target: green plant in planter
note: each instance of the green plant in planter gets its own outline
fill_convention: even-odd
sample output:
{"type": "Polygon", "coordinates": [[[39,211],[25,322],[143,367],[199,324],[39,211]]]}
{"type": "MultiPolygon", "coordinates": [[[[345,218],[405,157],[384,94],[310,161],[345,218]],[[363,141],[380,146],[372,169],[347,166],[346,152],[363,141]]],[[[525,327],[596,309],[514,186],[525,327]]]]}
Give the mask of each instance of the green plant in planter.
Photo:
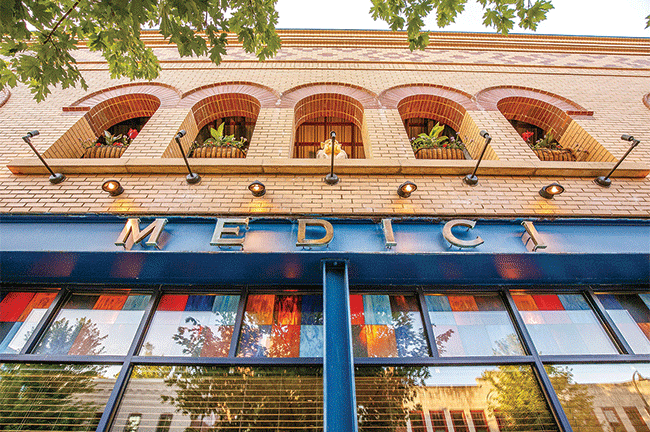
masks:
{"type": "Polygon", "coordinates": [[[562,148],[556,140],[551,132],[549,132],[543,138],[539,140],[535,143],[530,145],[532,149],[544,149],[544,148],[552,150],[556,150],[562,148]]]}
{"type": "Polygon", "coordinates": [[[137,132],[133,129],[129,131],[129,134],[124,135],[120,134],[114,135],[107,131],[104,131],[104,135],[98,139],[93,139],[81,140],[81,144],[84,149],[89,149],[95,147],[109,146],[114,147],[127,148],[130,144],[133,138],[137,136],[137,132]],[[136,132],[133,134],[130,132],[132,131],[136,132]]]}
{"type": "Polygon", "coordinates": [[[248,149],[246,148],[247,140],[245,137],[241,137],[238,141],[233,135],[224,136],[224,129],[225,123],[223,123],[216,129],[210,127],[210,137],[204,140],[202,144],[201,144],[194,140],[193,148],[206,147],[221,147],[230,146],[235,147],[245,152],[248,149]]]}
{"type": "Polygon", "coordinates": [[[424,133],[418,135],[417,137],[411,138],[411,144],[414,151],[416,152],[421,149],[438,148],[462,149],[463,145],[461,141],[456,139],[441,135],[444,129],[444,125],[437,123],[428,134],[424,133]]]}

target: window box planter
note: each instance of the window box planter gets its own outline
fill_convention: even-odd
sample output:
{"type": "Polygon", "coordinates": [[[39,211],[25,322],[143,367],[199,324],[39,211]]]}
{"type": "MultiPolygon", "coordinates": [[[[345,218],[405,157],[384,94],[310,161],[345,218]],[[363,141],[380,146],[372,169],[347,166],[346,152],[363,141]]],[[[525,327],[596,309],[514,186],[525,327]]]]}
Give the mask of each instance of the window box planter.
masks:
{"type": "Polygon", "coordinates": [[[414,152],[416,159],[465,159],[465,155],[462,149],[436,148],[420,148],[414,152]]]}
{"type": "Polygon", "coordinates": [[[577,159],[576,154],[570,149],[562,148],[564,149],[555,149],[541,148],[539,149],[533,149],[538,158],[543,161],[576,161],[577,159]]]}
{"type": "Polygon", "coordinates": [[[126,146],[104,145],[92,147],[86,149],[82,157],[83,158],[117,158],[121,157],[126,149],[126,146]]]}
{"type": "Polygon", "coordinates": [[[210,145],[205,146],[201,146],[194,148],[191,157],[196,158],[246,158],[246,153],[238,147],[228,145],[218,146],[210,145]]]}

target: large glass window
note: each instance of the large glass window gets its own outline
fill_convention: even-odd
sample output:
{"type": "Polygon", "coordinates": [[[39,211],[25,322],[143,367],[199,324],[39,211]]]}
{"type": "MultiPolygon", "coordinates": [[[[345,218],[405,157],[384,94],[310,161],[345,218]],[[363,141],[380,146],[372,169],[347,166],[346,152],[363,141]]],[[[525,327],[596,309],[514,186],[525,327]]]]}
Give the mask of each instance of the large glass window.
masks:
{"type": "Polygon", "coordinates": [[[597,295],[607,312],[618,328],[632,349],[636,354],[646,354],[650,353],[650,294],[599,294],[597,295]]]}
{"type": "Polygon", "coordinates": [[[366,295],[350,295],[350,308],[352,324],[353,351],[355,357],[422,357],[430,355],[424,332],[420,308],[416,297],[405,295],[366,295]]]}
{"type": "Polygon", "coordinates": [[[9,353],[14,354],[19,353],[56,296],[56,293],[8,292],[10,293],[0,294],[0,353],[9,353]]]}
{"type": "Polygon", "coordinates": [[[616,354],[617,350],[607,335],[583,296],[579,294],[531,294],[519,293],[512,296],[515,303],[522,316],[528,331],[540,355],[600,354],[616,354]]]}
{"type": "Polygon", "coordinates": [[[358,409],[359,432],[387,430],[403,431],[407,430],[408,413],[416,409],[430,413],[432,425],[436,431],[447,431],[469,430],[468,417],[483,423],[483,418],[476,414],[486,412],[485,423],[492,425],[492,430],[498,430],[496,412],[501,418],[504,431],[559,431],[531,367],[526,365],[512,366],[501,365],[497,366],[467,366],[458,367],[446,366],[426,367],[414,366],[392,367],[356,367],[356,393],[358,409]]]}
{"type": "Polygon", "coordinates": [[[130,414],[138,412],[140,430],[151,430],[160,423],[161,416],[166,413],[175,413],[165,418],[167,430],[180,431],[302,431],[312,432],[323,431],[323,396],[322,369],[318,367],[245,367],[231,366],[223,367],[201,366],[135,366],[112,428],[116,432],[122,432],[129,423],[130,414]]]}
{"type": "Polygon", "coordinates": [[[427,307],[436,342],[436,348],[441,357],[457,356],[490,356],[523,355],[524,351],[502,300],[495,294],[465,295],[436,295],[426,295],[427,307]]]}
{"type": "Polygon", "coordinates": [[[23,430],[28,431],[94,431],[98,424],[115,382],[119,367],[114,366],[94,365],[6,363],[0,365],[0,430],[7,431],[23,430]]]}
{"type": "Polygon", "coordinates": [[[570,423],[575,431],[586,432],[600,432],[608,430],[621,431],[646,431],[650,422],[650,364],[566,364],[564,365],[547,365],[546,370],[570,423]]]}
{"type": "Polygon", "coordinates": [[[151,295],[129,294],[74,294],[57,314],[53,322],[47,330],[35,349],[33,353],[51,355],[123,355],[127,353],[151,295]]]}
{"type": "Polygon", "coordinates": [[[167,294],[162,296],[139,355],[209,357],[227,357],[229,353],[237,312],[240,295],[181,295],[167,294]]]}
{"type": "Polygon", "coordinates": [[[287,295],[257,294],[248,296],[239,343],[238,356],[247,357],[322,357],[323,335],[323,313],[322,294],[308,295],[287,295]]]}

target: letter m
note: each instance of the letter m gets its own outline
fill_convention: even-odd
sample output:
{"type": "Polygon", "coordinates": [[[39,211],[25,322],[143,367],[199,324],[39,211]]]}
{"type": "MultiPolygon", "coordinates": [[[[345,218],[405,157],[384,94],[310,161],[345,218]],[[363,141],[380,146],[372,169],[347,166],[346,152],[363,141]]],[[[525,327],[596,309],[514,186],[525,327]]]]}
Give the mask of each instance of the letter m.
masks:
{"type": "Polygon", "coordinates": [[[149,246],[159,247],[157,242],[163,230],[167,223],[167,219],[156,219],[143,230],[141,231],[139,226],[140,220],[137,218],[129,218],[126,223],[115,244],[115,245],[124,247],[125,249],[130,250],[133,245],[140,242],[149,236],[149,240],[145,244],[149,246]]]}

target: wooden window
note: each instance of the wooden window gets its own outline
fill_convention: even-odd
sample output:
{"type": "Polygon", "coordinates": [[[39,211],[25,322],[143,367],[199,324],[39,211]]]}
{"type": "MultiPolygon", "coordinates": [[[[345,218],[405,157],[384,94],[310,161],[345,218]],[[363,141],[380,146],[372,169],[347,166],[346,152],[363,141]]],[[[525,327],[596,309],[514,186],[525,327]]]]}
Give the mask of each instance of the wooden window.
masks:
{"type": "Polygon", "coordinates": [[[451,411],[450,413],[454,430],[454,432],[469,432],[468,425],[463,411],[451,411]]]}
{"type": "Polygon", "coordinates": [[[341,145],[343,150],[347,153],[348,157],[354,159],[365,158],[364,150],[360,131],[358,127],[353,123],[337,117],[321,117],[303,123],[297,128],[294,149],[294,158],[315,158],[317,153],[320,148],[320,143],[326,140],[330,139],[330,131],[336,131],[336,139],[341,145]]]}
{"type": "Polygon", "coordinates": [[[483,411],[471,411],[471,415],[474,426],[476,432],[489,432],[489,428],[488,426],[486,417],[483,411]]]}
{"type": "Polygon", "coordinates": [[[423,414],[421,411],[411,411],[409,414],[409,418],[412,432],[427,432],[423,414]]]}
{"type": "Polygon", "coordinates": [[[606,420],[611,429],[612,432],[625,432],[625,429],[621,422],[620,418],[616,412],[615,408],[611,407],[603,407],[602,410],[606,420]]]}
{"type": "Polygon", "coordinates": [[[640,413],[636,407],[623,407],[624,410],[635,430],[635,432],[650,432],[650,429],[642,417],[640,413]]]}
{"type": "Polygon", "coordinates": [[[445,416],[443,411],[430,411],[430,416],[433,429],[433,432],[448,432],[445,416]]]}

